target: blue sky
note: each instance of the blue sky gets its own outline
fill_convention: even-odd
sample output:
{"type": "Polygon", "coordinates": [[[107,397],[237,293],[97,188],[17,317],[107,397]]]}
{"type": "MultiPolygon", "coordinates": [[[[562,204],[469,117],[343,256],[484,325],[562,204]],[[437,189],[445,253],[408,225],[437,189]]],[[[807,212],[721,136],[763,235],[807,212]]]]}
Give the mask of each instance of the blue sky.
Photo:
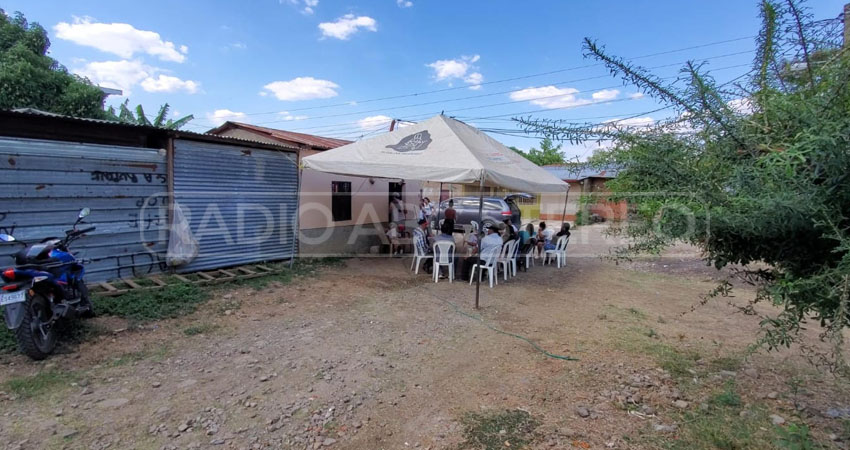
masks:
{"type": "MultiPolygon", "coordinates": [[[[590,117],[592,122],[635,116],[644,121],[663,119],[663,113],[640,115],[657,107],[650,98],[631,98],[635,92],[597,66],[565,70],[594,63],[582,57],[581,42],[585,36],[598,39],[612,54],[634,57],[753,36],[760,27],[756,0],[691,1],[671,0],[637,1],[498,1],[375,0],[352,3],[329,0],[285,0],[148,2],[56,1],[13,0],[0,3],[6,12],[20,11],[49,30],[52,56],[73,71],[85,75],[101,85],[125,89],[132,104],[142,103],[149,115],[167,101],[178,114],[195,114],[189,130],[202,132],[228,119],[278,128],[351,139],[372,135],[386,129],[388,119],[421,120],[442,111],[483,128],[511,129],[510,117],[529,111],[541,118],[578,119],[590,117]],[[415,93],[422,95],[372,101],[415,93]]],[[[743,74],[752,58],[753,40],[748,38],[636,60],[649,68],[705,58],[720,82],[743,74]]],[[[816,0],[808,4],[815,19],[836,17],[845,0],[816,0]]],[[[535,139],[493,134],[499,141],[525,149],[538,144],[535,139]]],[[[653,70],[660,76],[676,76],[677,65],[653,70]]],[[[587,157],[588,148],[567,146],[569,155],[587,157]]]]}

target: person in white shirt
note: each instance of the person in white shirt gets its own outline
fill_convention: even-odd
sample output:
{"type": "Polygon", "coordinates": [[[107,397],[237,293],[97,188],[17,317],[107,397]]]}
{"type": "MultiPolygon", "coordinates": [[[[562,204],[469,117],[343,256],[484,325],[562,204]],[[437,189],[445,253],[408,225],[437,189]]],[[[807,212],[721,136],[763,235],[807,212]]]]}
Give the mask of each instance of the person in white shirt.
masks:
{"type": "MultiPolygon", "coordinates": [[[[489,227],[488,227],[486,236],[480,242],[482,258],[490,252],[500,252],[503,243],[500,234],[498,226],[494,225],[489,227]]],[[[461,273],[462,278],[460,279],[468,280],[472,266],[479,262],[478,256],[477,254],[465,259],[464,262],[461,273]]],[[[480,260],[480,264],[484,264],[484,260],[480,260]]]]}

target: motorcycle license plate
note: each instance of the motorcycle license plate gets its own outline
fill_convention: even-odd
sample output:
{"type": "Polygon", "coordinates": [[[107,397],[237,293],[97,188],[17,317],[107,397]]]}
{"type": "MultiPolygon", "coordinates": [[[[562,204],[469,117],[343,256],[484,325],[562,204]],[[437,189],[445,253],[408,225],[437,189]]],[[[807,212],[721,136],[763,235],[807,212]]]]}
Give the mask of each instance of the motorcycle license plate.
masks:
{"type": "Polygon", "coordinates": [[[5,305],[23,302],[26,301],[26,293],[25,289],[20,291],[6,294],[0,294],[0,306],[5,305]]]}

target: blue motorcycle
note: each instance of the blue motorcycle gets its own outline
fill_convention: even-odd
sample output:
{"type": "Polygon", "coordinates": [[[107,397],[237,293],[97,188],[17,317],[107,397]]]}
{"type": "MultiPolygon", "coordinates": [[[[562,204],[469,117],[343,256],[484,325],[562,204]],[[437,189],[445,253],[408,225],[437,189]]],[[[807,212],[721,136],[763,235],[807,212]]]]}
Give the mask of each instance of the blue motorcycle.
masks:
{"type": "MultiPolygon", "coordinates": [[[[0,304],[3,308],[7,328],[14,330],[20,350],[34,360],[42,360],[54,351],[57,339],[56,322],[66,318],[93,316],[93,310],[84,280],[84,266],[69,250],[69,244],[96,228],[76,229],[90,213],[89,208],[83,208],[71,230],[67,230],[63,239],[53,237],[44,239],[39,243],[28,245],[14,255],[15,267],[0,271],[0,277],[5,283],[0,288],[0,304]]],[[[0,241],[8,243],[21,242],[7,234],[0,234],[0,241]]]]}

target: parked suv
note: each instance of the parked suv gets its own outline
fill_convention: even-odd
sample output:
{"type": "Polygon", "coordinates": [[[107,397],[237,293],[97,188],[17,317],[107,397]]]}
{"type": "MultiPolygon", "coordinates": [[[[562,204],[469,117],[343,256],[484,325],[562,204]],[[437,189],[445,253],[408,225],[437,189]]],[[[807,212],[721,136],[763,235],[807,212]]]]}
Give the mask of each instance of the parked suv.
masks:
{"type": "MultiPolygon", "coordinates": [[[[492,225],[502,222],[509,217],[518,230],[521,226],[521,211],[513,199],[518,198],[534,198],[529,194],[512,194],[503,198],[493,197],[484,197],[484,205],[482,213],[482,220],[479,224],[481,231],[492,225]]],[[[444,217],[443,213],[448,207],[449,200],[453,200],[456,214],[455,230],[461,230],[463,225],[467,225],[474,221],[479,222],[479,196],[470,196],[468,197],[458,197],[443,201],[440,205],[440,218],[444,217]]]]}

